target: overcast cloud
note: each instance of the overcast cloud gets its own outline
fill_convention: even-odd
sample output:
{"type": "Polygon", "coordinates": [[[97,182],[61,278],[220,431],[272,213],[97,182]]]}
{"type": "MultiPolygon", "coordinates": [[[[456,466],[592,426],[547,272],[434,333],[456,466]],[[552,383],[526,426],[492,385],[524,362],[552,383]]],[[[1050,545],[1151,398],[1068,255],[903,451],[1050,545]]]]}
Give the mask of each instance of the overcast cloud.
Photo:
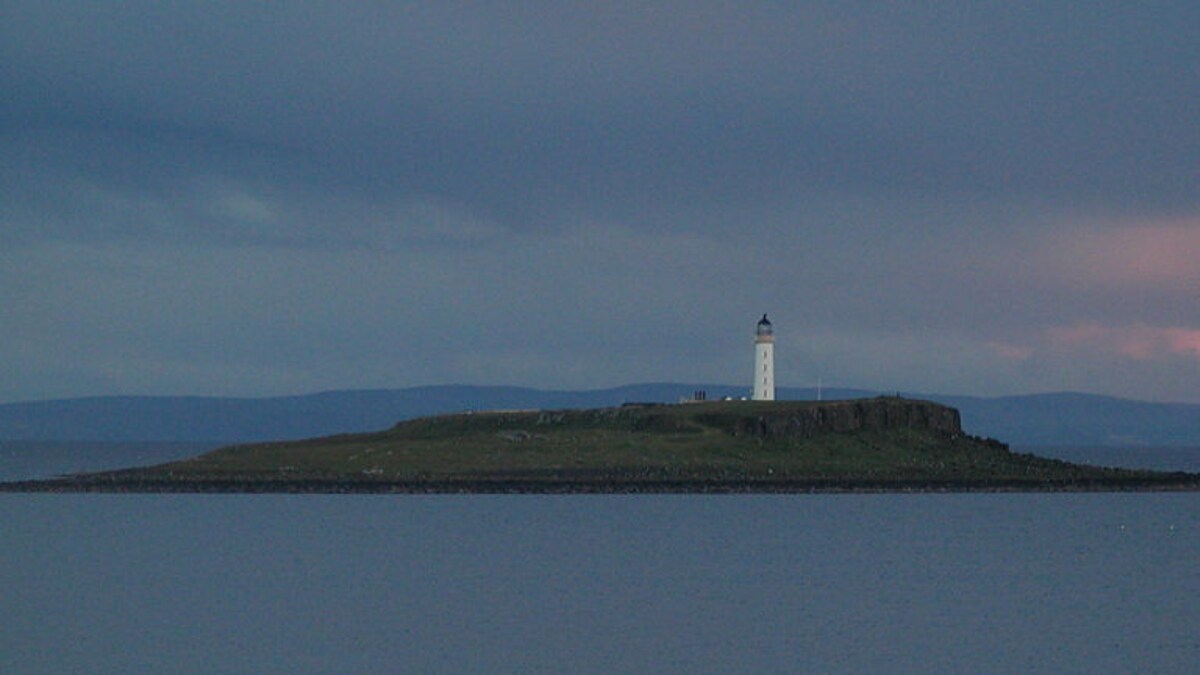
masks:
{"type": "Polygon", "coordinates": [[[756,3],[513,3],[481,10],[476,3],[0,2],[0,401],[119,393],[255,395],[445,383],[510,384],[576,389],[655,381],[739,383],[748,380],[753,324],[766,311],[777,325],[779,383],[981,395],[1076,390],[1155,400],[1200,401],[1200,10],[1196,2],[756,3]]]}

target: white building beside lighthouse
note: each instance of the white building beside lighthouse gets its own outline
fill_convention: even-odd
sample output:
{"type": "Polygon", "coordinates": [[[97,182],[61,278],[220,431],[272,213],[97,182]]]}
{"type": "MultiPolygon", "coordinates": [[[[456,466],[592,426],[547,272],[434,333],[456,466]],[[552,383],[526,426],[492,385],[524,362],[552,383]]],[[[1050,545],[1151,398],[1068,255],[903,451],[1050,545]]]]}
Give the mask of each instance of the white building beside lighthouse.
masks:
{"type": "Polygon", "coordinates": [[[770,401],[775,400],[774,365],[773,358],[773,330],[772,325],[765,313],[756,326],[754,375],[752,395],[752,400],[761,401],[770,401]]]}

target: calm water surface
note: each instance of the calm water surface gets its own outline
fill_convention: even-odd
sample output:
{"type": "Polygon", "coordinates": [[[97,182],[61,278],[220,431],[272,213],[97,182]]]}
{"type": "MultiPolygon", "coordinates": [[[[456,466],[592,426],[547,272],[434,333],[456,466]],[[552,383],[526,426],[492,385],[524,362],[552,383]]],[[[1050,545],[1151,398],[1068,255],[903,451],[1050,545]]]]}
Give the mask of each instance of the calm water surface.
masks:
{"type": "Polygon", "coordinates": [[[216,443],[111,442],[35,441],[16,441],[0,440],[0,481],[24,480],[46,478],[73,473],[102,471],[159,464],[195,456],[220,446],[216,443]]]}
{"type": "Polygon", "coordinates": [[[1039,446],[1024,448],[1020,447],[1014,448],[1014,452],[1027,452],[1041,456],[1090,465],[1166,471],[1179,471],[1200,473],[1200,447],[1165,447],[1157,448],[1135,447],[1085,447],[1039,446]]]}
{"type": "Polygon", "coordinates": [[[596,672],[1194,672],[1200,653],[1200,494],[1031,494],[752,496],[442,496],[68,495],[0,494],[0,673],[116,672],[596,672]]]}

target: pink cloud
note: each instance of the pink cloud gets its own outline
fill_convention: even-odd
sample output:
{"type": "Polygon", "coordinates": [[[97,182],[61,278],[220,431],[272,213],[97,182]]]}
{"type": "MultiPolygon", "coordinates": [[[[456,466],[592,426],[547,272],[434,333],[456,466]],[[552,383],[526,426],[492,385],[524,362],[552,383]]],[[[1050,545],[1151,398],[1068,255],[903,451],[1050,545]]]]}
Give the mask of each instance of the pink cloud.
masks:
{"type": "Polygon", "coordinates": [[[1178,329],[1166,329],[1166,338],[1172,350],[1178,353],[1191,355],[1200,358],[1200,330],[1178,329]]]}
{"type": "Polygon", "coordinates": [[[1048,329],[1047,335],[1051,344],[1060,347],[1077,348],[1081,347],[1119,354],[1133,359],[1144,360],[1169,355],[1200,358],[1200,330],[1174,327],[1156,327],[1139,324],[1128,326],[1105,326],[1091,322],[1048,329]]]}
{"type": "Polygon", "coordinates": [[[1128,284],[1178,287],[1182,285],[1194,287],[1200,284],[1200,218],[1170,222],[1132,225],[1110,229],[1075,231],[1065,235],[1058,235],[1049,250],[1052,263],[1075,279],[1095,283],[1128,284]]]}

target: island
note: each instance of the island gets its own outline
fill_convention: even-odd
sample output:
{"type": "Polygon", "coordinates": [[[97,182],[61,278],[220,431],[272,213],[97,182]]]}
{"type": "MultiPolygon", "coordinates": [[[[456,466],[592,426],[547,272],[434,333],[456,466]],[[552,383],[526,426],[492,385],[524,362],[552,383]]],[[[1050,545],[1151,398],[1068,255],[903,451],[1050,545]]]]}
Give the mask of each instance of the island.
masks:
{"type": "Polygon", "coordinates": [[[153,466],[0,484],[0,490],[63,492],[506,493],[734,493],[966,491],[1200,490],[1200,474],[1094,467],[1013,452],[1001,442],[964,433],[958,410],[937,403],[894,397],[842,401],[709,401],[674,404],[634,403],[599,409],[468,411],[404,421],[385,431],[225,447],[190,459],[153,466]]]}

